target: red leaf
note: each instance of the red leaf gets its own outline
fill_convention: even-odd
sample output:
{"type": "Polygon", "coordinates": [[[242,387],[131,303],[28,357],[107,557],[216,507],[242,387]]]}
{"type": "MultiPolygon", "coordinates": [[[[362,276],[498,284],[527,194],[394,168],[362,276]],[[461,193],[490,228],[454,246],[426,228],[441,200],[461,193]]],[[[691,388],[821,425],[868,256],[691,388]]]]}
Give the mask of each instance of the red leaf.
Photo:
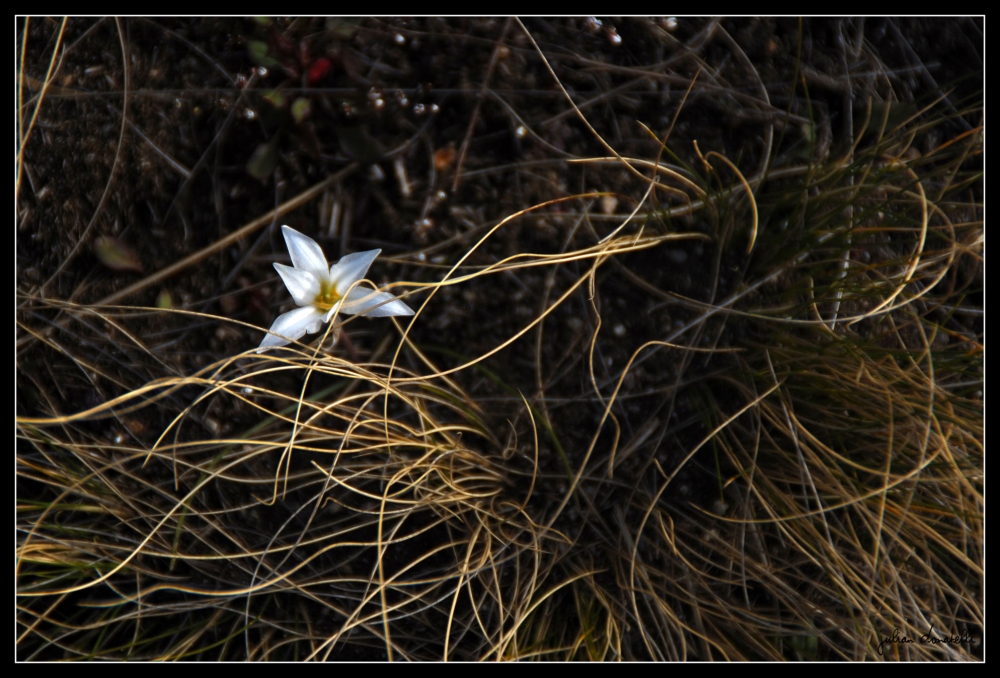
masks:
{"type": "Polygon", "coordinates": [[[310,65],[308,72],[307,81],[308,85],[312,86],[325,77],[332,67],[332,65],[326,57],[321,57],[310,65]]]}

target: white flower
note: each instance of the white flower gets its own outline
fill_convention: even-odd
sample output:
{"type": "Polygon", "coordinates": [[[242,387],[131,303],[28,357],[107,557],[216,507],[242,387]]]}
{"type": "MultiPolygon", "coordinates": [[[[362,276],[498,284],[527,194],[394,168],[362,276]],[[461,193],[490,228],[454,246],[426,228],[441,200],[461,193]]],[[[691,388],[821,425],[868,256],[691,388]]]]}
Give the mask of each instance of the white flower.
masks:
{"type": "Polygon", "coordinates": [[[378,249],[346,255],[328,269],[327,261],[319,245],[312,239],[285,225],[282,230],[294,267],[277,263],[273,264],[299,308],[280,315],[274,322],[258,349],[258,353],[273,347],[285,345],[307,333],[315,333],[337,313],[368,315],[374,317],[413,315],[414,311],[390,294],[356,286],[350,289],[355,282],[364,278],[371,264],[382,250],[378,249]]]}

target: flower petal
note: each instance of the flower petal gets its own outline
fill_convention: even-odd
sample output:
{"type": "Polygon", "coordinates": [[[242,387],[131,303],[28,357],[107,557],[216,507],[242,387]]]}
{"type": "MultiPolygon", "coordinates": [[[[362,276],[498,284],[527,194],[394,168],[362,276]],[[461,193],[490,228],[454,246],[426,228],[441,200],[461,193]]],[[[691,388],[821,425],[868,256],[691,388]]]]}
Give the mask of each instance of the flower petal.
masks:
{"type": "Polygon", "coordinates": [[[327,274],[327,262],[322,250],[316,241],[284,224],[282,230],[293,264],[296,268],[313,273],[319,280],[327,274]]]}
{"type": "Polygon", "coordinates": [[[332,307],[323,317],[323,323],[329,323],[335,314],[337,314],[344,300],[338,300],[332,307]]]}
{"type": "Polygon", "coordinates": [[[300,338],[304,334],[317,332],[322,325],[323,312],[311,306],[297,308],[281,315],[275,320],[257,351],[259,353],[271,347],[282,346],[300,338]]]}
{"type": "Polygon", "coordinates": [[[414,311],[400,300],[390,293],[374,291],[367,288],[356,287],[348,293],[343,302],[342,312],[348,314],[359,314],[374,317],[402,316],[413,315],[414,311]]]}
{"type": "Polygon", "coordinates": [[[339,295],[344,295],[353,283],[364,278],[371,264],[381,251],[380,248],[363,252],[354,253],[346,255],[330,268],[330,279],[334,282],[336,290],[339,295]]]}
{"type": "Polygon", "coordinates": [[[311,306],[321,291],[320,280],[311,272],[274,262],[274,267],[282,278],[291,295],[298,306],[311,306]]]}

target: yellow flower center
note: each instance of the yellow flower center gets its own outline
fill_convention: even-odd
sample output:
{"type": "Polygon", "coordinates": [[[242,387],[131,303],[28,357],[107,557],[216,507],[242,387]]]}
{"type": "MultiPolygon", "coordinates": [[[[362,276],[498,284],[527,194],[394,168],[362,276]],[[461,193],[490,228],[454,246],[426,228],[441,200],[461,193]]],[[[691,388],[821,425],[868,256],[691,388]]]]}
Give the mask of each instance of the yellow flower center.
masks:
{"type": "Polygon", "coordinates": [[[328,312],[342,297],[336,292],[335,285],[331,282],[323,279],[320,283],[320,290],[314,299],[313,305],[317,308],[328,312]]]}

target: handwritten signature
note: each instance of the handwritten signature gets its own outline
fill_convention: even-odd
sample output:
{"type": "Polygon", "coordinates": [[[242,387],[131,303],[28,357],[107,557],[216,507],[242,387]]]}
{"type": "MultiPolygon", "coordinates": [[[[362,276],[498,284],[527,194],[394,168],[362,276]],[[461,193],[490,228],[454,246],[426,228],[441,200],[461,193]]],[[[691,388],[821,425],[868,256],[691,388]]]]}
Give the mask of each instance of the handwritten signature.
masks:
{"type": "Polygon", "coordinates": [[[899,629],[894,629],[891,635],[882,637],[877,649],[879,656],[883,656],[883,648],[886,643],[893,644],[906,644],[915,643],[936,645],[941,644],[972,644],[978,642],[971,637],[967,628],[962,630],[960,634],[956,635],[940,637],[934,635],[934,627],[932,626],[930,630],[915,640],[902,634],[899,629]]]}

